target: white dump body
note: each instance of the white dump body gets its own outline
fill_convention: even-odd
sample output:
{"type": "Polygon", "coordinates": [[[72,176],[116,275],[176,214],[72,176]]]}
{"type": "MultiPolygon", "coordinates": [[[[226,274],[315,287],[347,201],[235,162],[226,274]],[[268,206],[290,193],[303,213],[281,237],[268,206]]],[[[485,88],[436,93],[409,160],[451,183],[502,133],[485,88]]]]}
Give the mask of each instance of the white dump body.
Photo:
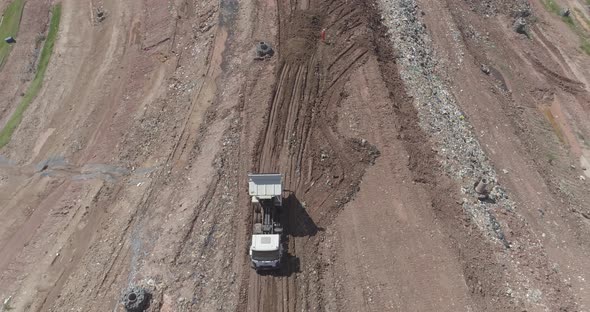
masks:
{"type": "Polygon", "coordinates": [[[270,199],[274,197],[280,199],[282,192],[282,174],[248,174],[249,182],[249,194],[252,198],[252,201],[255,202],[259,199],[270,199]]]}

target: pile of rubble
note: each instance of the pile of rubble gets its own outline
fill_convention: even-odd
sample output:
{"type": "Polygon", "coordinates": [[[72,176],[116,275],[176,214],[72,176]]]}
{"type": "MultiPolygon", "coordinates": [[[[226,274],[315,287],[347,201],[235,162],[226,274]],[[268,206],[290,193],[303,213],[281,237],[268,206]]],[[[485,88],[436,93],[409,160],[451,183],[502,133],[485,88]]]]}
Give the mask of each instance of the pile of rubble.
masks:
{"type": "Polygon", "coordinates": [[[398,62],[400,73],[409,94],[413,96],[420,120],[420,124],[431,136],[433,145],[437,149],[440,161],[447,174],[462,184],[463,206],[478,226],[494,236],[507,245],[499,225],[489,210],[496,205],[512,211],[514,204],[497,184],[497,175],[476,138],[472,128],[465,118],[448,87],[435,71],[437,61],[432,48],[432,43],[425,26],[419,17],[420,12],[415,0],[378,0],[382,13],[382,21],[388,27],[392,43],[399,54],[398,62]],[[476,191],[476,186],[485,179],[485,194],[476,191]]]}

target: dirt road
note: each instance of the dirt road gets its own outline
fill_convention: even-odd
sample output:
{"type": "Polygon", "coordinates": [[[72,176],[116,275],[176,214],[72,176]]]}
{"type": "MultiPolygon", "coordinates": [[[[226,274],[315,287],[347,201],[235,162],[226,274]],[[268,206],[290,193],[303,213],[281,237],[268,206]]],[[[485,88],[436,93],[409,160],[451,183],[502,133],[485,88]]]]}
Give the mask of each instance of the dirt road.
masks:
{"type": "MultiPolygon", "coordinates": [[[[92,0],[84,1],[63,0],[62,22],[44,85],[8,145],[0,151],[0,298],[17,311],[122,311],[121,294],[135,284],[151,291],[150,311],[586,311],[590,307],[587,277],[589,220],[588,163],[590,58],[580,49],[580,34],[538,1],[307,0],[137,1],[92,0]],[[247,172],[279,172],[285,175],[286,253],[282,270],[259,275],[249,267],[248,251],[252,222],[246,179],[247,172]],[[490,198],[480,202],[472,186],[483,177],[495,183],[490,198]],[[269,42],[276,52],[269,60],[254,60],[254,45],[261,41],[269,42]],[[512,24],[521,17],[527,21],[527,34],[516,34],[512,24]]],[[[36,36],[46,30],[50,5],[47,1],[27,0],[17,44],[0,74],[1,87],[0,122],[6,122],[32,75],[26,64],[35,64],[36,36]]],[[[576,7],[574,22],[583,25],[583,1],[571,0],[558,5],[576,7]]]]}

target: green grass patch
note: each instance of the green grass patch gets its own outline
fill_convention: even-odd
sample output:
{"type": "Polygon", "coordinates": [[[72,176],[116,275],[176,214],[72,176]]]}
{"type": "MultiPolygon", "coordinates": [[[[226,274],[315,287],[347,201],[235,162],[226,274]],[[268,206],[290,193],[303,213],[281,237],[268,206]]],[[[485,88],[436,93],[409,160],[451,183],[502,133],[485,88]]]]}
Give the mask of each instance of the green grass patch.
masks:
{"type": "Polygon", "coordinates": [[[57,4],[52,7],[52,14],[48,34],[41,53],[35,76],[16,109],[4,127],[0,132],[0,148],[4,147],[9,142],[12,135],[22,120],[25,111],[37,95],[42,86],[45,73],[48,66],[58,32],[61,14],[61,5],[57,4]]]}
{"type": "Polygon", "coordinates": [[[574,8],[574,10],[576,13],[583,21],[588,28],[590,28],[590,20],[589,20],[584,16],[583,12],[581,12],[578,8],[574,8]]]}
{"type": "Polygon", "coordinates": [[[543,4],[547,10],[555,14],[556,14],[560,15],[561,11],[561,7],[553,0],[546,0],[542,1],[543,4]]]}
{"type": "Polygon", "coordinates": [[[554,164],[557,159],[557,156],[553,154],[547,154],[547,160],[549,164],[554,164]]]}
{"type": "MultiPolygon", "coordinates": [[[[590,23],[580,11],[576,8],[573,9],[568,16],[563,16],[562,13],[563,9],[553,0],[543,0],[542,2],[545,8],[549,11],[560,16],[562,21],[564,22],[577,34],[580,39],[580,49],[587,54],[590,55],[590,39],[588,35],[583,26],[575,15],[575,13],[581,17],[583,22],[586,23],[586,26],[590,26],[590,23]]],[[[590,0],[586,0],[587,3],[590,4],[590,0]]]]}
{"type": "Polygon", "coordinates": [[[567,16],[563,16],[562,14],[563,12],[563,8],[554,0],[543,0],[542,2],[545,7],[548,11],[560,16],[563,22],[565,22],[571,28],[575,30],[576,25],[571,13],[567,16]]]}
{"type": "Polygon", "coordinates": [[[563,21],[571,28],[575,30],[576,26],[574,19],[571,14],[570,15],[561,17],[562,21],[563,21]]]}
{"type": "Polygon", "coordinates": [[[12,49],[12,45],[5,42],[4,39],[9,36],[16,38],[19,28],[24,7],[25,1],[23,0],[13,0],[6,8],[1,18],[0,31],[0,40],[2,40],[0,43],[0,68],[3,66],[5,61],[10,53],[12,49]]]}
{"type": "Polygon", "coordinates": [[[586,54],[590,55],[590,42],[589,40],[584,38],[581,43],[580,47],[586,54]]]}

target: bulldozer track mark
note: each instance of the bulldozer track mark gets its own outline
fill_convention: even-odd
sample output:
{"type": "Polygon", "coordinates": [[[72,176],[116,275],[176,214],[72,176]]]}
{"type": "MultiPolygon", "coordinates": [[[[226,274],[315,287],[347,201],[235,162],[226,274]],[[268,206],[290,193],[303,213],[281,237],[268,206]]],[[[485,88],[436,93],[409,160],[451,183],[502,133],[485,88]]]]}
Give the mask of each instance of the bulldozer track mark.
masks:
{"type": "Polygon", "coordinates": [[[338,14],[337,15],[336,20],[339,22],[345,22],[348,17],[353,14],[358,13],[358,8],[353,7],[345,13],[343,14],[341,13],[345,11],[345,9],[344,9],[338,14]]]}
{"type": "Polygon", "coordinates": [[[259,152],[261,156],[257,165],[257,169],[262,169],[262,164],[266,162],[268,156],[268,152],[265,152],[264,147],[268,145],[273,140],[271,130],[272,127],[276,122],[278,112],[277,111],[277,103],[278,99],[282,93],[285,86],[285,80],[288,75],[289,69],[289,64],[283,64],[280,70],[280,74],[277,85],[273,94],[273,98],[270,105],[269,112],[266,119],[266,127],[261,140],[262,144],[258,144],[259,152]]]}
{"type": "MultiPolygon", "coordinates": [[[[279,172],[284,174],[284,183],[289,192],[287,219],[285,229],[288,254],[297,257],[309,257],[313,253],[315,238],[311,238],[318,230],[318,225],[331,224],[329,216],[333,216],[355,193],[368,162],[359,163],[359,159],[367,159],[365,152],[354,148],[354,143],[339,133],[336,128],[337,115],[333,114],[342,100],[343,87],[353,69],[363,63],[369,51],[357,42],[353,30],[362,24],[362,12],[355,6],[340,0],[335,0],[328,2],[310,2],[308,10],[300,10],[297,2],[278,1],[279,28],[277,45],[280,51],[276,74],[276,83],[273,87],[264,118],[265,126],[261,129],[255,148],[255,155],[259,155],[258,159],[253,159],[253,169],[259,173],[279,172]],[[322,27],[330,28],[330,38],[342,37],[348,40],[320,46],[318,37],[322,27]],[[326,11],[334,13],[342,20],[327,20],[326,11]],[[306,210],[300,201],[310,199],[306,210]],[[330,155],[325,161],[322,149],[330,155]]],[[[299,301],[300,291],[308,286],[306,281],[293,276],[271,275],[261,276],[254,274],[250,279],[251,290],[247,299],[250,309],[260,311],[294,311],[308,305],[307,300],[299,301]]],[[[294,272],[300,268],[287,260],[284,271],[294,272]]]]}
{"type": "MultiPolygon", "coordinates": [[[[201,214],[210,203],[217,189],[220,178],[217,174],[209,185],[205,194],[202,199],[194,210],[194,214],[191,218],[188,223],[188,228],[185,234],[183,235],[177,250],[175,254],[173,259],[173,263],[179,264],[179,258],[182,254],[184,250],[186,245],[194,231],[196,222],[201,214]]],[[[200,249],[201,255],[204,251],[204,247],[200,249]]]]}
{"type": "Polygon", "coordinates": [[[339,82],[342,77],[352,68],[356,65],[359,60],[367,54],[368,50],[362,50],[352,61],[348,63],[348,64],[342,71],[342,72],[337,75],[336,76],[328,88],[329,89],[331,89],[335,84],[339,82]]]}
{"type": "Polygon", "coordinates": [[[167,37],[151,45],[144,47],[143,48],[144,51],[149,51],[171,40],[171,38],[169,37],[167,37]]]}
{"type": "MultiPolygon", "coordinates": [[[[105,283],[109,277],[112,271],[115,264],[119,259],[122,251],[124,247],[126,247],[124,243],[125,239],[123,238],[127,235],[122,235],[120,241],[119,239],[119,244],[117,244],[118,247],[115,252],[115,257],[109,263],[108,269],[105,272],[99,284],[99,289],[103,289],[105,283]]],[[[123,230],[122,233],[128,233],[128,231],[132,223],[130,219],[126,226],[123,230]]],[[[112,280],[111,284],[114,282],[112,280]]]]}
{"type": "Polygon", "coordinates": [[[363,23],[363,22],[359,17],[359,19],[355,21],[352,23],[347,23],[346,27],[345,25],[346,30],[351,30],[361,26],[363,23]]]}
{"type": "Polygon", "coordinates": [[[287,115],[284,128],[285,130],[282,134],[283,142],[288,142],[291,134],[288,130],[293,129],[300,106],[293,102],[300,100],[298,96],[302,90],[301,86],[302,82],[302,75],[305,69],[305,66],[298,66],[295,74],[293,86],[288,100],[287,111],[287,115]]]}
{"type": "Polygon", "coordinates": [[[350,8],[348,7],[339,0],[332,0],[332,1],[326,4],[329,13],[328,16],[341,16],[342,12],[343,12],[350,8]],[[340,10],[337,12],[335,11],[340,10]]]}
{"type": "MultiPolygon", "coordinates": [[[[169,158],[166,163],[174,163],[181,159],[187,147],[190,142],[196,142],[196,137],[200,134],[196,131],[207,120],[194,121],[195,114],[196,115],[200,116],[200,112],[196,114],[199,105],[202,100],[204,88],[210,84],[215,85],[217,77],[219,74],[219,69],[213,67],[221,66],[221,55],[225,48],[225,41],[220,43],[216,40],[224,40],[222,35],[227,35],[227,32],[223,29],[219,29],[213,39],[216,44],[209,49],[207,60],[207,66],[205,78],[199,86],[195,96],[191,101],[191,103],[187,113],[187,117],[184,122],[182,128],[179,138],[175,144],[169,158]]],[[[205,111],[208,111],[208,105],[205,111]]]]}
{"type": "Polygon", "coordinates": [[[587,91],[584,88],[584,84],[578,81],[573,80],[558,73],[548,68],[540,61],[536,58],[527,53],[527,56],[532,63],[535,68],[549,80],[554,83],[558,85],[561,89],[574,95],[587,91]]]}
{"type": "Polygon", "coordinates": [[[340,0],[331,0],[331,1],[327,3],[328,8],[328,15],[333,15],[334,12],[339,9],[344,10],[343,5],[339,5],[332,7],[334,3],[335,3],[340,0]]]}
{"type": "MultiPolygon", "coordinates": [[[[190,129],[189,124],[194,113],[195,109],[197,105],[193,102],[190,107],[188,113],[178,140],[174,146],[173,151],[170,155],[169,160],[165,163],[173,163],[180,159],[190,141],[190,138],[195,129],[190,129]]],[[[197,97],[198,98],[200,94],[203,87],[204,82],[200,85],[197,97]]]]}
{"type": "Polygon", "coordinates": [[[533,28],[534,32],[536,36],[532,38],[536,40],[538,39],[542,45],[544,45],[549,51],[552,55],[558,59],[561,66],[566,66],[567,62],[560,51],[559,50],[554,44],[547,39],[542,29],[540,29],[538,25],[534,25],[533,28]]]}
{"type": "Polygon", "coordinates": [[[328,71],[330,71],[333,66],[350,51],[357,45],[354,43],[353,43],[346,48],[340,53],[337,56],[330,64],[327,68],[328,71]]]}

